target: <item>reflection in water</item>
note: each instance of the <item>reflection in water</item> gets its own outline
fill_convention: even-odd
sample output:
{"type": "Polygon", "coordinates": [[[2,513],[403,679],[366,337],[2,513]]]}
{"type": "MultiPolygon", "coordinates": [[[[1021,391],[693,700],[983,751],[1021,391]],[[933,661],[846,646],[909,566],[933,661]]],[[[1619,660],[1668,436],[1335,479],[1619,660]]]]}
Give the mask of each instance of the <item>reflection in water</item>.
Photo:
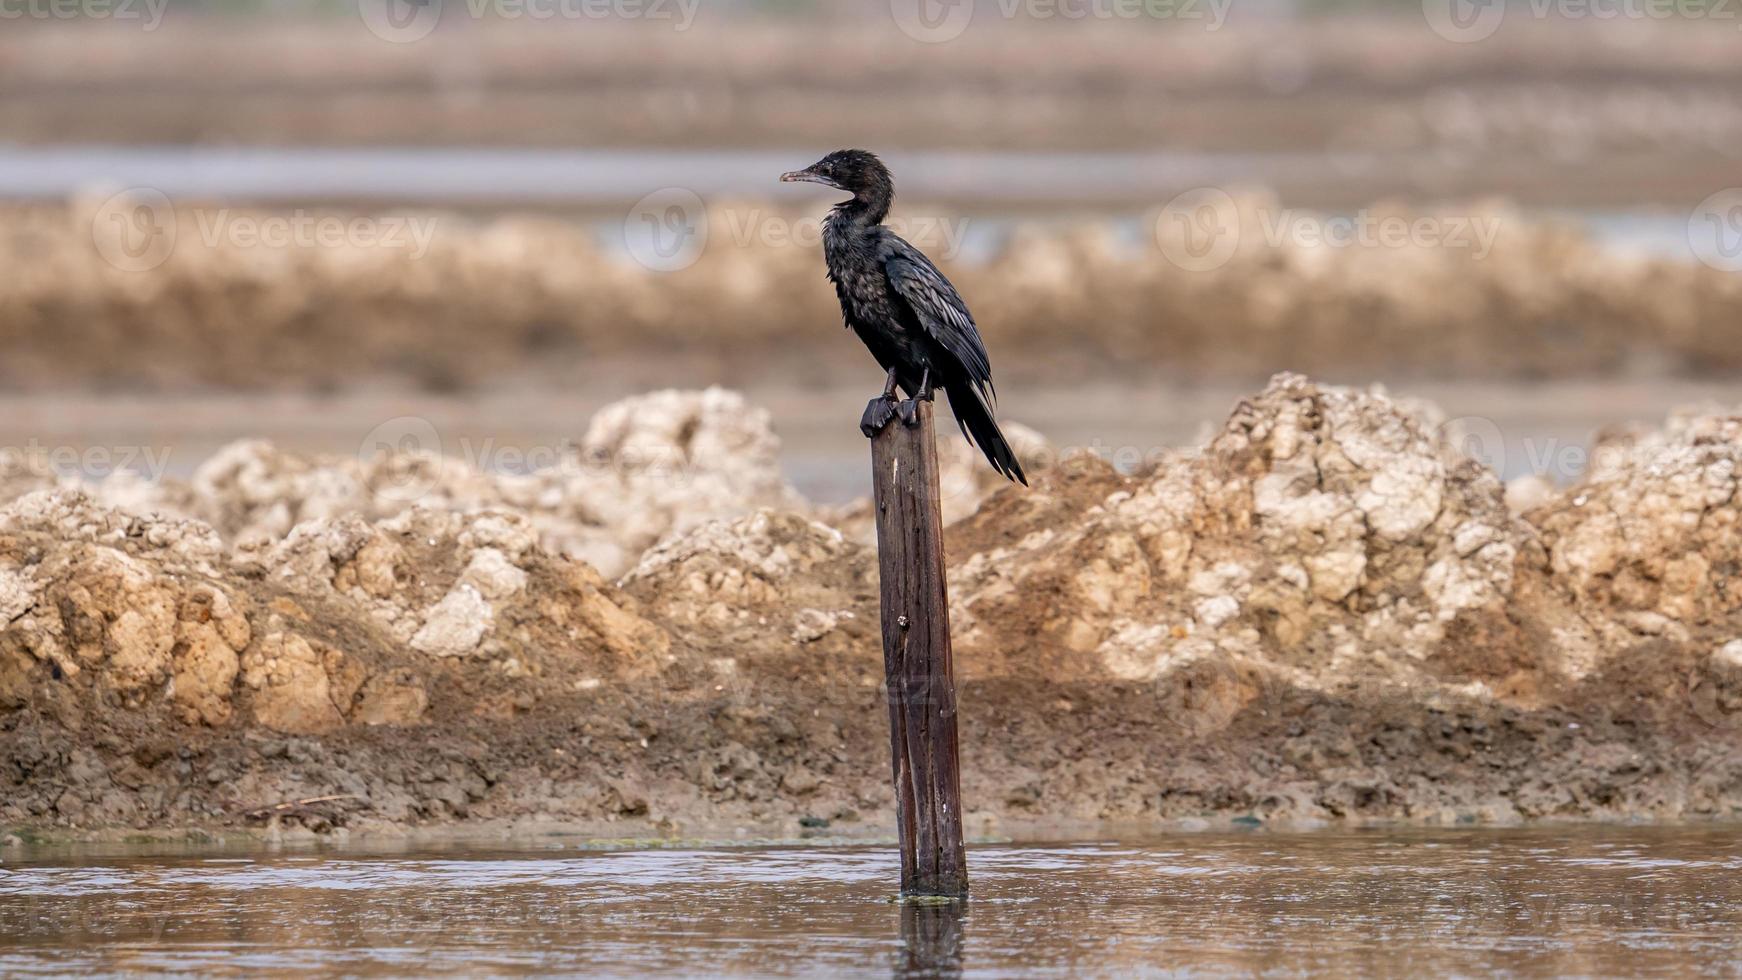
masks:
{"type": "Polygon", "coordinates": [[[963,976],[963,936],[967,902],[950,901],[924,904],[902,903],[901,910],[902,957],[893,974],[896,978],[953,978],[963,976]]]}
{"type": "Polygon", "coordinates": [[[516,851],[457,849],[396,854],[262,849],[161,855],[0,850],[0,976],[97,972],[332,973],[411,976],[538,972],[609,974],[935,976],[1190,974],[1481,975],[1735,974],[1742,946],[1742,856],[1734,828],[1582,828],[1499,831],[1408,831],[1176,836],[1142,843],[976,846],[969,855],[975,897],[964,906],[891,906],[898,869],[893,847],[833,847],[700,850],[588,851],[552,842],[516,851]]]}

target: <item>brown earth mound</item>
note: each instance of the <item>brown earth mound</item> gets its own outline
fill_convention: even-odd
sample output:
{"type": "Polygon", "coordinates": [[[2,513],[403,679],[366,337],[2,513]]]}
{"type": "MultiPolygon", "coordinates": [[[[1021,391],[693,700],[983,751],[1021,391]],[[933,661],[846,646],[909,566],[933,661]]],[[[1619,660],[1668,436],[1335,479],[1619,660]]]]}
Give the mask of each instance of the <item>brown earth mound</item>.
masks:
{"type": "MultiPolygon", "coordinates": [[[[401,248],[240,247],[194,234],[213,210],[186,205],[173,220],[182,233],[152,269],[110,266],[97,247],[118,206],[95,197],[66,208],[0,208],[0,259],[21,272],[0,283],[1,382],[25,389],[88,383],[132,389],[195,386],[289,388],[327,387],[389,378],[442,389],[529,378],[557,385],[579,364],[635,354],[730,364],[735,377],[786,377],[799,364],[810,378],[863,359],[828,326],[840,319],[814,244],[753,236],[739,243],[726,231],[745,224],[814,229],[817,217],[756,203],[716,202],[705,221],[718,230],[693,266],[675,272],[651,272],[601,244],[599,231],[578,224],[507,217],[483,225],[456,215],[435,215],[427,253],[401,248]]],[[[1640,370],[1687,374],[1731,373],[1742,366],[1742,343],[1731,326],[1742,313],[1742,280],[1704,265],[1615,255],[1570,228],[1542,224],[1495,205],[1364,209],[1368,225],[1395,230],[1426,226],[1433,238],[1324,244],[1291,230],[1330,228],[1328,217],[1286,208],[1266,194],[1209,198],[1216,224],[1209,242],[1185,242],[1183,212],[1151,213],[1136,244],[1107,224],[1020,232],[985,263],[951,262],[942,242],[926,242],[973,305],[1005,379],[1125,370],[1203,380],[1258,378],[1280,363],[1343,374],[1558,377],[1640,370]]],[[[919,224],[940,214],[917,201],[900,214],[919,224]]],[[[263,218],[232,208],[226,221],[263,218]]]]}
{"type": "MultiPolygon", "coordinates": [[[[1495,475],[1443,445],[1418,408],[1284,374],[1239,408],[1207,446],[1127,476],[1086,455],[1040,470],[1034,490],[1005,486],[948,531],[963,727],[964,786],[975,831],[1081,821],[1384,818],[1434,821],[1725,816],[1742,813],[1742,626],[1731,612],[1727,521],[1739,428],[1728,416],[1688,417],[1618,453],[1561,499],[1516,520],[1495,475]]],[[[885,830],[889,809],[873,552],[805,514],[763,509],[678,530],[645,552],[616,586],[581,561],[550,552],[533,517],[497,504],[311,516],[282,534],[225,541],[202,522],[123,513],[70,489],[41,489],[0,510],[0,821],[61,827],[225,825],[272,817],[313,827],[402,825],[454,820],[549,821],[663,834],[723,828],[885,830]]]]}

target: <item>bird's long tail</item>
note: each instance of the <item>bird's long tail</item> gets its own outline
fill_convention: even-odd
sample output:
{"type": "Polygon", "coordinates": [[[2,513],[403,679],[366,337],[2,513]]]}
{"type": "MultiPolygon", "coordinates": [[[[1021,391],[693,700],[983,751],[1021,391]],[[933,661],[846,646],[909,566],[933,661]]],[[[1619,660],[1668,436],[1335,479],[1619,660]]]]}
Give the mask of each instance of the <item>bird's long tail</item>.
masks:
{"type": "Polygon", "coordinates": [[[971,442],[979,447],[996,470],[1007,478],[1027,486],[1026,477],[1016,456],[1003,435],[987,405],[972,388],[951,386],[945,389],[952,410],[963,432],[971,442]]]}

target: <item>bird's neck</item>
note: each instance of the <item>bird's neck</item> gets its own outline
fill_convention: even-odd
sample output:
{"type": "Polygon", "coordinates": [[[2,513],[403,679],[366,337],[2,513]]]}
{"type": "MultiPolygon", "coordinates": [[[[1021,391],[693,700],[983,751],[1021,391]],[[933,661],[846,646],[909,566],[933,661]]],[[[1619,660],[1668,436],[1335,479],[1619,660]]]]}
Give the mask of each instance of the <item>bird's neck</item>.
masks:
{"type": "Polygon", "coordinates": [[[888,214],[892,202],[888,195],[874,192],[863,196],[857,195],[852,199],[835,206],[832,212],[846,223],[862,227],[872,227],[881,224],[888,214]]]}

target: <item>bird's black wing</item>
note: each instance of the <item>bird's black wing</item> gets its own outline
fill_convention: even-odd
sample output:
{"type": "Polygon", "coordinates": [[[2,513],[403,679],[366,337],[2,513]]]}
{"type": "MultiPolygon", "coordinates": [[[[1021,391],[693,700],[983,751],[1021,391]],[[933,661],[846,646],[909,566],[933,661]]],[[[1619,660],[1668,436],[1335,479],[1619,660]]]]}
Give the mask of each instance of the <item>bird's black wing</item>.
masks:
{"type": "Polygon", "coordinates": [[[952,284],[917,248],[891,232],[885,232],[879,252],[888,279],[893,289],[906,303],[927,333],[959,362],[975,392],[984,400],[990,400],[994,393],[988,356],[971,314],[952,284]]]}

